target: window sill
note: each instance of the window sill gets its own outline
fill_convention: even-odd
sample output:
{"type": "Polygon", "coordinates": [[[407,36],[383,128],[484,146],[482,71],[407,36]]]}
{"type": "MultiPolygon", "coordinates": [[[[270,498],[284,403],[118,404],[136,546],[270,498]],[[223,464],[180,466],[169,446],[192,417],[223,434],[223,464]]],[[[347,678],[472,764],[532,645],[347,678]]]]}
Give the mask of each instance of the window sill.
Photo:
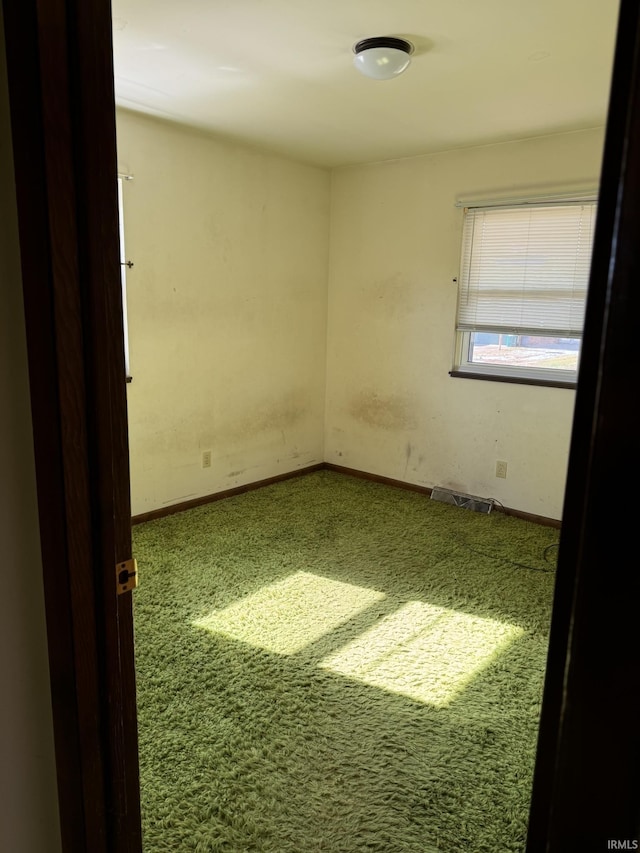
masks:
{"type": "Polygon", "coordinates": [[[492,381],[515,384],[519,384],[569,389],[574,391],[577,383],[573,381],[545,379],[534,377],[511,376],[482,372],[476,372],[457,370],[454,369],[448,373],[451,377],[477,380],[492,381]]]}

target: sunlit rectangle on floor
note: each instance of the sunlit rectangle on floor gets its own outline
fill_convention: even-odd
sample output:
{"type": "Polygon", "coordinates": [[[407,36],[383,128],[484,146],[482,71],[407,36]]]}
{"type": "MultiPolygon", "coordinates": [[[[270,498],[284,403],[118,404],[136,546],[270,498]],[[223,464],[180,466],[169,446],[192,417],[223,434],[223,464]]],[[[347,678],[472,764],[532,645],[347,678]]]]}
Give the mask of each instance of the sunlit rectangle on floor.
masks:
{"type": "Polygon", "coordinates": [[[385,597],[384,593],[305,572],[299,571],[285,579],[261,588],[256,592],[194,623],[198,627],[236,639],[267,651],[292,655],[347,621],[368,607],[385,597]]]}
{"type": "Polygon", "coordinates": [[[447,706],[479,672],[524,632],[520,627],[421,602],[409,602],[322,662],[322,668],[413,699],[439,707],[447,706]]]}

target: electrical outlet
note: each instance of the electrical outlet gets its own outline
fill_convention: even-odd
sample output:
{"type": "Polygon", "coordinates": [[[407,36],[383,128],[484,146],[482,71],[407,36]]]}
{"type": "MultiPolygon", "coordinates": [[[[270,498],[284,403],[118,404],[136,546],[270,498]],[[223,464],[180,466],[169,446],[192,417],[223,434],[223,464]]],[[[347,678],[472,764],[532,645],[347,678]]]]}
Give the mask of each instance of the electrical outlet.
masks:
{"type": "Polygon", "coordinates": [[[207,450],[202,453],[202,468],[210,468],[212,463],[211,460],[211,451],[207,450]]]}
{"type": "Polygon", "coordinates": [[[496,461],[496,468],[495,475],[497,478],[501,478],[506,479],[507,477],[507,461],[496,461]]]}

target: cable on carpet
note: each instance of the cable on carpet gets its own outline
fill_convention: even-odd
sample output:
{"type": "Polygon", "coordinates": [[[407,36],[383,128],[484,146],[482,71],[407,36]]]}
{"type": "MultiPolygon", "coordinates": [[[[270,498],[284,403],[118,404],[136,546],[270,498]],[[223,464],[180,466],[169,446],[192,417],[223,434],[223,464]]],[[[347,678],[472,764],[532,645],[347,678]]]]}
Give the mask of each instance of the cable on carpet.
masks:
{"type": "Polygon", "coordinates": [[[542,573],[555,573],[555,568],[546,568],[538,566],[535,566],[517,561],[495,554],[488,553],[477,548],[465,542],[463,542],[464,547],[473,552],[480,555],[499,562],[515,566],[519,568],[542,573]]]}
{"type": "MultiPolygon", "coordinates": [[[[497,555],[485,552],[478,549],[468,543],[461,543],[466,547],[475,553],[500,562],[528,570],[543,573],[555,573],[555,568],[546,568],[538,566],[534,566],[497,555]]],[[[542,556],[547,563],[550,563],[549,556],[551,549],[559,547],[559,542],[548,544],[543,550],[542,556]]],[[[501,509],[504,515],[508,515],[506,508],[502,502],[494,498],[489,498],[493,504],[497,504],[501,509]]]]}

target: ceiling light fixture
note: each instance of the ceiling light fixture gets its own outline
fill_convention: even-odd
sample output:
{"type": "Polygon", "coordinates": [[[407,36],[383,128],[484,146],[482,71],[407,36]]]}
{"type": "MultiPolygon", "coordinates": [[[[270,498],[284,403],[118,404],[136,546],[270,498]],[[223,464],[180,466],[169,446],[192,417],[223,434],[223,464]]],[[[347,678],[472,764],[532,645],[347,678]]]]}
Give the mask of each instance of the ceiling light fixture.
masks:
{"type": "Polygon", "coordinates": [[[414,46],[408,41],[399,37],[384,36],[368,38],[358,42],[353,46],[354,55],[354,66],[364,75],[375,80],[386,80],[394,78],[403,72],[410,64],[410,56],[414,50],[414,46]]]}

